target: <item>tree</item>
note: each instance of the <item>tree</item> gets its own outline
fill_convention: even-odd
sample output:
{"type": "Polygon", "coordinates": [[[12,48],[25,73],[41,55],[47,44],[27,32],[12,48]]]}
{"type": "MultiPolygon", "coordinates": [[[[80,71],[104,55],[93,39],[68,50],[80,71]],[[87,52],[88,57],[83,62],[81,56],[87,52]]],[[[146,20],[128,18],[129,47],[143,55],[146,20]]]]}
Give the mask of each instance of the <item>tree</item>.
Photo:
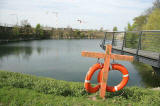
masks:
{"type": "Polygon", "coordinates": [[[149,15],[148,20],[146,24],[143,29],[152,30],[160,30],[160,9],[158,8],[156,9],[149,15]]]}
{"type": "Polygon", "coordinates": [[[22,38],[26,38],[26,39],[34,37],[33,36],[33,30],[31,24],[27,21],[29,20],[22,20],[21,22],[21,26],[22,26],[20,30],[21,34],[20,34],[22,38]]]}
{"type": "Polygon", "coordinates": [[[28,25],[30,25],[31,26],[27,19],[26,20],[22,20],[21,22],[21,26],[24,27],[28,25]]]}
{"type": "Polygon", "coordinates": [[[37,24],[35,30],[37,38],[38,37],[42,38],[43,36],[43,30],[40,24],[37,24]]]}
{"type": "Polygon", "coordinates": [[[155,0],[155,2],[153,2],[153,9],[160,8],[160,0],[155,0]]]}
{"type": "Polygon", "coordinates": [[[100,32],[103,32],[103,27],[101,27],[100,30],[100,32]]]}
{"type": "Polygon", "coordinates": [[[113,31],[118,31],[118,29],[115,25],[115,27],[113,27],[113,31]]]}
{"type": "Polygon", "coordinates": [[[127,31],[133,31],[134,28],[133,27],[129,22],[127,26],[125,29],[127,31]]]}
{"type": "Polygon", "coordinates": [[[78,29],[77,31],[76,29],[75,34],[74,36],[81,37],[81,33],[78,29]]]}
{"type": "MultiPolygon", "coordinates": [[[[126,39],[126,46],[130,48],[135,48],[136,46],[137,41],[138,37],[136,34],[137,33],[133,33],[127,32],[126,35],[127,33],[126,37],[125,41],[126,39]]],[[[127,31],[133,31],[135,28],[135,26],[134,26],[129,23],[128,24],[126,30],[127,31]]]]}
{"type": "Polygon", "coordinates": [[[18,26],[14,26],[12,30],[12,32],[15,40],[16,37],[17,39],[18,37],[20,33],[19,34],[19,30],[18,26]]]}
{"type": "Polygon", "coordinates": [[[27,35],[32,34],[32,28],[30,24],[26,24],[28,25],[25,25],[24,30],[25,28],[25,32],[27,35]]]}
{"type": "MultiPolygon", "coordinates": [[[[160,8],[157,8],[149,15],[148,20],[146,25],[144,25],[144,29],[149,30],[160,30],[160,8]]],[[[160,45],[160,39],[157,35],[157,37],[153,35],[156,34],[154,35],[158,34],[155,32],[151,32],[153,33],[149,36],[153,38],[149,39],[146,38],[148,37],[143,37],[146,39],[143,39],[143,42],[147,42],[151,45],[149,46],[144,45],[143,49],[147,50],[151,50],[154,51],[159,52],[159,49],[155,48],[158,46],[156,45],[160,45]]]]}
{"type": "Polygon", "coordinates": [[[132,30],[143,30],[143,26],[147,23],[147,20],[148,16],[146,15],[141,15],[139,16],[134,18],[133,20],[134,22],[132,26],[132,30]]]}
{"type": "Polygon", "coordinates": [[[152,7],[147,9],[145,12],[146,15],[148,15],[152,13],[155,9],[160,8],[160,0],[156,0],[153,2],[153,6],[152,7]]]}

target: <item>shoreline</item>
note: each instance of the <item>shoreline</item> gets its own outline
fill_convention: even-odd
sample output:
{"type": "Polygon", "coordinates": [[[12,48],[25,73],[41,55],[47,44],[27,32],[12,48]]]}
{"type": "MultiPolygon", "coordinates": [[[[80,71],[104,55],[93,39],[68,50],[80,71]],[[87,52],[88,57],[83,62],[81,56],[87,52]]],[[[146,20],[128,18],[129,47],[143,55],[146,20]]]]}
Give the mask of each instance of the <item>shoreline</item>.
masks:
{"type": "Polygon", "coordinates": [[[40,40],[53,40],[51,39],[56,40],[66,40],[79,39],[100,39],[98,38],[77,38],[71,37],[73,38],[47,38],[43,39],[45,38],[39,39],[41,38],[37,38],[31,39],[33,38],[29,39],[23,39],[9,40],[0,40],[0,44],[6,44],[16,42],[27,41],[40,40]]]}
{"type": "Polygon", "coordinates": [[[39,38],[33,38],[35,39],[30,38],[32,39],[22,39],[10,40],[0,40],[0,44],[6,44],[16,42],[26,41],[39,40],[43,40],[39,38]]]}

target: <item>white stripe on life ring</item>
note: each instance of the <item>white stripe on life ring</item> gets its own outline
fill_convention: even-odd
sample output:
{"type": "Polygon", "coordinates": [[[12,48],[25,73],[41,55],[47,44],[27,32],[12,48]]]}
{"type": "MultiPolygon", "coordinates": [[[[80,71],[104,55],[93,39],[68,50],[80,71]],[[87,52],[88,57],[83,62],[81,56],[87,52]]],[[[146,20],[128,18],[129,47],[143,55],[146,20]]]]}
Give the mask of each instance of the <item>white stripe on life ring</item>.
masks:
{"type": "Polygon", "coordinates": [[[124,77],[128,77],[128,74],[124,75],[122,76],[124,77]]]}
{"type": "Polygon", "coordinates": [[[90,71],[88,71],[86,75],[88,76],[90,71]]]}
{"type": "Polygon", "coordinates": [[[90,80],[85,80],[85,83],[90,83],[90,80]]]}
{"type": "Polygon", "coordinates": [[[117,86],[114,86],[116,92],[117,90],[118,92],[118,90],[117,86]]]}

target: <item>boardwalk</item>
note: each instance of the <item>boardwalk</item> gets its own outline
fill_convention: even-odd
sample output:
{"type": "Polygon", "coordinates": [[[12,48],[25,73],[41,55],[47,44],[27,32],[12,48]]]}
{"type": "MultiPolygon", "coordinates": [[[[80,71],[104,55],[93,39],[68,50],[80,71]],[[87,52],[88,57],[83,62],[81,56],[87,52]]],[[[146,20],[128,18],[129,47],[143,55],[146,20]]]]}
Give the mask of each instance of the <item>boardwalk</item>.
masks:
{"type": "MultiPolygon", "coordinates": [[[[138,55],[138,56],[142,56],[143,57],[152,59],[159,60],[159,53],[149,51],[139,50],[138,55]]],[[[121,51],[127,53],[131,54],[136,55],[137,49],[125,48],[123,48],[123,51],[122,50],[122,48],[120,47],[113,46],[113,49],[116,50],[121,51]]]]}
{"type": "MultiPolygon", "coordinates": [[[[126,37],[125,37],[126,32],[105,32],[108,33],[112,33],[112,35],[113,37],[110,37],[113,39],[109,39],[109,40],[113,42],[109,42],[111,43],[113,47],[113,51],[111,52],[115,52],[121,54],[126,54],[134,56],[136,61],[142,62],[143,63],[148,64],[155,68],[160,68],[160,52],[157,51],[160,49],[159,45],[154,46],[155,50],[154,48],[155,51],[150,50],[146,50],[142,48],[145,47],[147,45],[147,49],[151,47],[152,43],[151,41],[150,45],[146,44],[145,42],[143,45],[144,39],[143,41],[142,37],[146,39],[146,34],[142,33],[142,32],[146,32],[146,31],[141,31],[141,34],[142,35],[138,35],[138,36],[136,40],[137,40],[137,45],[133,48],[128,48],[126,44],[130,44],[127,41],[126,37]],[[122,37],[121,38],[122,39],[118,41],[119,43],[116,42],[116,38],[120,38],[118,37],[115,36],[119,36],[114,34],[116,33],[124,33],[124,36],[122,37]]],[[[157,36],[156,37],[157,40],[157,37],[159,37],[158,43],[160,44],[160,31],[152,31],[147,31],[147,34],[149,32],[150,35],[159,35],[157,36]],[[155,33],[153,34],[154,33],[150,34],[152,33],[150,32],[156,32],[156,34],[155,33]]],[[[107,42],[106,42],[108,39],[107,40],[107,36],[105,33],[105,37],[101,45],[100,45],[104,50],[105,48],[104,44],[105,45],[109,43],[107,42]]],[[[152,36],[152,40],[154,37],[155,36],[152,36]]],[[[131,30],[130,33],[132,33],[131,30]]],[[[133,33],[135,33],[134,31],[133,33]]],[[[139,34],[139,32],[137,33],[139,34]]],[[[109,35],[111,36],[111,34],[109,35]]],[[[155,43],[155,40],[154,41],[155,43]]]]}

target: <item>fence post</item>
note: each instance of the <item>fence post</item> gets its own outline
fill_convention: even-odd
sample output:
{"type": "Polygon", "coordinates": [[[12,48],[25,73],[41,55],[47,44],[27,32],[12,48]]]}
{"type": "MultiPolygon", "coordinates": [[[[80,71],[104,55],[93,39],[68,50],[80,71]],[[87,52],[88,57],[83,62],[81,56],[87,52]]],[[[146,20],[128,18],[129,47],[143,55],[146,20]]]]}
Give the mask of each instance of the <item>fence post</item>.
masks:
{"type": "Polygon", "coordinates": [[[116,33],[113,32],[112,42],[112,46],[114,46],[114,34],[116,33]]]}
{"type": "Polygon", "coordinates": [[[141,38],[143,33],[144,32],[140,31],[139,36],[138,47],[137,46],[136,57],[138,61],[139,58],[138,53],[140,49],[141,51],[141,38]]]}
{"type": "Polygon", "coordinates": [[[106,49],[105,46],[105,44],[107,32],[103,33],[105,34],[105,36],[101,44],[100,43],[100,47],[104,50],[106,49]]]}
{"type": "Polygon", "coordinates": [[[124,47],[126,47],[126,32],[124,32],[123,42],[122,46],[122,50],[121,54],[125,54],[124,53],[123,51],[124,47]]]}
{"type": "Polygon", "coordinates": [[[106,33],[105,31],[105,36],[104,40],[106,40],[107,31],[106,33]]]}
{"type": "Polygon", "coordinates": [[[142,48],[142,38],[143,32],[141,32],[139,44],[139,50],[143,49],[142,48]]]}
{"type": "Polygon", "coordinates": [[[106,49],[105,42],[107,38],[107,36],[106,38],[107,32],[105,32],[105,36],[103,42],[103,49],[105,50],[106,49]]]}
{"type": "Polygon", "coordinates": [[[127,32],[125,32],[125,42],[124,47],[128,47],[126,45],[128,44],[126,43],[127,41],[127,37],[126,39],[127,35],[127,32]]]}
{"type": "Polygon", "coordinates": [[[159,55],[158,66],[160,69],[160,53],[159,55]]]}

